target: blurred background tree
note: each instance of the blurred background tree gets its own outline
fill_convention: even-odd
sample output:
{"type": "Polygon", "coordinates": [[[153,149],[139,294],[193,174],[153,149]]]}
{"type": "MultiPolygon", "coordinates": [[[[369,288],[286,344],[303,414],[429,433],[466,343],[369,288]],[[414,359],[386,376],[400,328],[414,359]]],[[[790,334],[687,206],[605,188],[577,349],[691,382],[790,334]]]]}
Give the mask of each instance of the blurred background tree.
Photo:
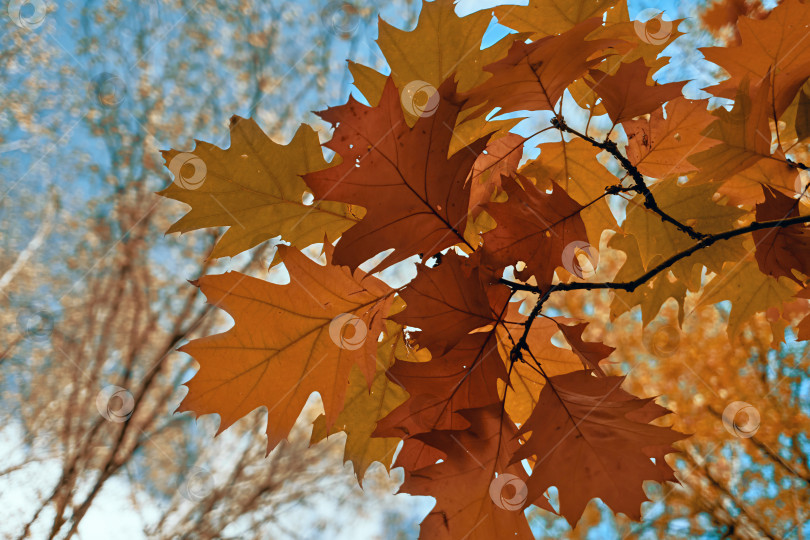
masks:
{"type": "Polygon", "coordinates": [[[257,411],[214,441],[217,419],[171,414],[182,396],[179,385],[193,373],[193,361],[174,350],[183,342],[229,324],[186,282],[212,269],[263,272],[268,264],[268,248],[253,250],[248,257],[198,265],[199,253],[210,251],[216,234],[163,238],[164,231],[182,212],[182,205],[168,203],[153,194],[171,181],[159,150],[193,147],[192,135],[224,143],[231,114],[254,117],[273,139],[286,142],[302,120],[326,129],[310,111],[346,99],[349,89],[344,58],[354,57],[379,66],[373,43],[377,14],[406,25],[416,10],[408,3],[281,2],[153,0],[142,2],[94,0],[56,4],[39,0],[4,3],[0,49],[0,215],[3,223],[0,244],[0,426],[0,537],[87,538],[339,537],[343,529],[374,537],[385,518],[416,530],[415,524],[397,516],[411,508],[392,496],[396,483],[382,470],[370,475],[362,492],[348,467],[342,467],[341,437],[337,436],[308,450],[309,430],[297,429],[293,438],[265,459],[263,425],[266,411],[257,411]]]}

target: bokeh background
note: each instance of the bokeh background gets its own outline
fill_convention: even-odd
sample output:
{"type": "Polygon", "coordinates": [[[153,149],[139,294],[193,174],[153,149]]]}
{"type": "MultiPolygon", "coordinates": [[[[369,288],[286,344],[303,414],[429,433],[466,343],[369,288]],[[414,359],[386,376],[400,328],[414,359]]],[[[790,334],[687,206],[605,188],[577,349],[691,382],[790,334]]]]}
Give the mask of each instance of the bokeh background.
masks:
{"type": "MultiPolygon", "coordinates": [[[[173,413],[195,368],[191,358],[174,350],[188,340],[229,327],[228,317],[204,304],[201,293],[186,280],[231,269],[262,276],[274,254],[271,242],[232,259],[203,261],[220,231],[164,236],[164,231],[186,211],[182,204],[154,195],[172,180],[159,150],[193,148],[195,138],[227,147],[230,116],[253,117],[274,140],[286,143],[301,122],[312,124],[326,141],[330,129],[311,112],[345,101],[352,89],[346,58],[389,72],[375,41],[378,16],[401,28],[412,29],[422,5],[416,1],[228,0],[93,0],[64,2],[3,0],[0,16],[0,438],[0,538],[417,538],[418,524],[432,506],[431,498],[395,495],[402,474],[374,464],[360,487],[342,456],[343,435],[309,446],[310,424],[320,405],[315,395],[290,440],[265,457],[264,411],[255,411],[214,440],[218,419],[173,413]]],[[[532,527],[538,537],[609,538],[803,537],[809,533],[810,441],[807,436],[810,389],[808,353],[800,343],[772,343],[773,326],[766,316],[754,320],[741,347],[730,348],[722,321],[729,307],[689,312],[680,332],[675,304],[667,304],[655,325],[642,333],[639,317],[631,312],[611,322],[609,296],[570,295],[558,308],[572,314],[604,315],[604,340],[617,348],[615,368],[628,374],[628,389],[639,395],[661,395],[661,402],[676,412],[676,428],[694,434],[672,460],[684,485],[649,486],[643,521],[635,524],[592,501],[576,532],[550,513],[531,511],[532,527]],[[745,403],[753,435],[724,429],[722,413],[733,403],[745,403]]],[[[730,29],[709,31],[701,18],[706,6],[700,1],[631,2],[631,17],[651,8],[681,21],[679,29],[687,33],[665,51],[673,60],[657,74],[659,81],[694,79],[686,88],[688,97],[708,97],[699,90],[718,76],[697,48],[730,39],[730,29]]],[[[456,9],[460,16],[495,4],[461,0],[456,9]]],[[[529,119],[515,129],[522,134],[536,131],[539,119],[529,119]]],[[[505,31],[493,23],[492,40],[505,31]]]]}

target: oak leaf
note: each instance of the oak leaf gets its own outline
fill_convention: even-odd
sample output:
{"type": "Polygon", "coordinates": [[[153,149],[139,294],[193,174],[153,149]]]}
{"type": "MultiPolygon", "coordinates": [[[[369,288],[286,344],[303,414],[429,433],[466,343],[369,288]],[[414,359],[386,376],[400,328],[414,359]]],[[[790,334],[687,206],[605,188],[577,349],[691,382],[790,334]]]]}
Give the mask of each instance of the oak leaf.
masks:
{"type": "MultiPolygon", "coordinates": [[[[755,257],[762,273],[769,276],[778,277],[783,276],[794,280],[801,284],[802,280],[793,273],[796,269],[805,280],[810,274],[810,231],[806,225],[798,224],[774,229],[765,229],[753,232],[752,236],[756,246],[755,257]]],[[[771,189],[764,188],[765,200],[756,206],[756,220],[760,222],[788,219],[799,215],[799,201],[771,189]]]]}
{"type": "Polygon", "coordinates": [[[336,200],[364,207],[367,213],[358,223],[343,234],[335,249],[335,264],[346,265],[353,269],[384,250],[395,249],[372,272],[378,271],[414,255],[431,256],[452,245],[464,242],[463,229],[466,224],[469,201],[469,187],[466,180],[476,158],[485,149],[486,137],[448,158],[448,151],[460,105],[453,101],[454,86],[451,80],[438,89],[439,101],[433,114],[421,116],[412,129],[407,126],[401,109],[399,92],[389,78],[378,106],[372,108],[350,98],[347,104],[318,113],[335,127],[332,139],[323,145],[339,154],[343,163],[325,170],[308,174],[304,178],[318,200],[336,200]]]}
{"type": "Polygon", "coordinates": [[[417,435],[417,439],[441,451],[443,455],[443,461],[407,473],[400,491],[416,495],[427,495],[436,498],[436,505],[420,525],[420,539],[450,540],[460,538],[487,540],[498,538],[509,538],[529,540],[533,537],[524,513],[526,472],[520,464],[510,464],[509,457],[520,447],[516,438],[517,428],[503,413],[499,403],[489,406],[459,412],[471,427],[463,431],[439,430],[417,435]]]}
{"type": "Polygon", "coordinates": [[[728,263],[705,287],[699,302],[700,306],[710,305],[725,300],[731,300],[731,308],[728,318],[727,333],[733,341],[739,334],[741,325],[748,321],[758,312],[763,312],[772,307],[777,307],[796,293],[799,287],[796,283],[785,277],[774,278],[760,272],[756,263],[748,261],[728,263]]]}
{"type": "Polygon", "coordinates": [[[650,425],[651,416],[658,417],[668,412],[661,407],[652,414],[639,411],[650,403],[650,399],[635,398],[620,388],[624,377],[593,377],[589,371],[576,371],[568,374],[550,377],[530,418],[519,430],[520,434],[530,433],[527,442],[515,452],[515,460],[535,457],[536,461],[527,484],[530,502],[540,499],[549,487],[556,486],[559,494],[560,513],[574,527],[590,499],[597,497],[615,511],[640,520],[640,504],[647,500],[642,485],[645,480],[665,481],[668,475],[651,461],[651,449],[658,453],[684,437],[670,428],[650,425]]]}
{"type": "Polygon", "coordinates": [[[549,36],[567,31],[583,21],[596,17],[601,18],[606,11],[619,2],[619,0],[531,0],[527,6],[499,6],[495,8],[495,15],[499,23],[520,32],[532,32],[533,39],[549,36]]]}
{"type": "Polygon", "coordinates": [[[523,261],[525,267],[516,271],[516,276],[523,281],[534,275],[539,283],[550,283],[556,268],[564,265],[563,254],[567,245],[577,241],[588,242],[587,234],[583,220],[579,214],[583,207],[575,201],[558,185],[554,185],[550,194],[540,190],[527,178],[519,177],[521,185],[514,179],[503,177],[502,184],[509,198],[505,203],[495,202],[487,204],[485,209],[497,222],[496,228],[484,234],[484,263],[503,267],[523,261]]]}
{"type": "Polygon", "coordinates": [[[622,43],[618,40],[584,39],[603,22],[596,17],[582,22],[560,35],[549,36],[530,43],[516,42],[512,45],[506,57],[485,67],[493,76],[469,92],[468,107],[488,104],[478,109],[481,114],[495,107],[500,107],[499,114],[520,111],[552,110],[568,86],[605,58],[598,54],[611,46],[622,43]]]}
{"type": "Polygon", "coordinates": [[[450,252],[442,257],[441,263],[434,267],[419,266],[417,276],[400,294],[407,304],[406,309],[390,318],[403,325],[420,329],[411,333],[411,338],[422,347],[428,348],[434,355],[441,355],[454,346],[472,331],[497,322],[510,294],[508,286],[491,283],[496,279],[480,265],[480,251],[468,258],[450,252]]]}
{"type": "Polygon", "coordinates": [[[268,408],[268,452],[287,436],[310,395],[318,391],[323,402],[327,429],[331,429],[343,407],[351,369],[357,364],[366,378],[367,387],[373,383],[376,371],[376,337],[380,334],[392,300],[392,290],[381,281],[358,270],[353,275],[347,268],[331,265],[332,253],[327,243],[327,266],[321,266],[293,248],[278,246],[292,281],[286,285],[274,284],[236,272],[201,277],[197,283],[210,304],[219,306],[233,317],[235,325],[227,332],[194,340],[179,349],[195,358],[201,368],[187,384],[189,390],[178,411],[194,411],[196,415],[217,413],[221,420],[218,433],[255,409],[263,406],[268,408]]]}
{"type": "Polygon", "coordinates": [[[664,178],[674,175],[681,175],[695,171],[696,167],[687,160],[689,156],[709,148],[719,143],[715,140],[704,137],[700,134],[715,120],[707,110],[708,100],[691,100],[681,97],[670,100],[665,107],[666,118],[662,107],[651,112],[649,119],[630,120],[623,122],[628,141],[626,149],[627,157],[642,174],[655,178],[664,178]]]}
{"type": "Polygon", "coordinates": [[[681,96],[681,91],[686,81],[661,84],[653,82],[652,86],[647,83],[650,70],[642,59],[638,59],[630,63],[622,63],[614,74],[609,74],[596,70],[591,70],[590,75],[593,82],[588,81],[588,85],[599,95],[610,118],[616,124],[652,112],[668,101],[681,96]]]}
{"type": "Polygon", "coordinates": [[[540,156],[521,167],[520,174],[535,179],[539,188],[548,190],[556,182],[573,200],[583,206],[580,216],[585,224],[588,237],[594,245],[598,246],[600,237],[605,230],[619,230],[619,226],[604,196],[606,188],[617,183],[618,179],[598,158],[601,150],[580,139],[574,139],[567,141],[545,143],[538,146],[540,156]]]}
{"type": "Polygon", "coordinates": [[[771,114],[779,118],[793,100],[800,88],[810,76],[810,50],[802,44],[807,36],[807,30],[810,25],[810,6],[799,0],[783,0],[763,18],[740,16],[736,24],[740,35],[740,44],[729,47],[712,47],[699,49],[707,59],[723,68],[731,76],[722,82],[706,89],[716,96],[733,98],[737,89],[747,77],[753,80],[768,79],[771,93],[771,114]]]}
{"type": "MultiPolygon", "coordinates": [[[[362,372],[357,366],[352,366],[344,406],[334,423],[331,430],[327,432],[325,415],[321,414],[315,420],[310,442],[315,443],[338,431],[346,432],[344,461],[351,461],[360,486],[367,468],[375,461],[382,463],[389,470],[396,449],[401,441],[399,438],[382,438],[372,437],[377,421],[406,400],[407,394],[400,386],[392,382],[386,375],[386,369],[392,365],[396,357],[417,361],[416,356],[407,345],[402,327],[390,320],[385,322],[385,332],[384,337],[377,346],[377,359],[378,369],[370,388],[362,372]]],[[[401,309],[402,301],[395,301],[391,311],[401,309]]]]}
{"type": "Polygon", "coordinates": [[[358,221],[349,205],[332,202],[318,202],[308,205],[303,201],[309,190],[301,176],[307,173],[322,170],[329,166],[323,157],[315,130],[303,124],[288,145],[281,145],[271,140],[253,120],[234,116],[230,123],[231,146],[227,150],[199,141],[192,152],[182,154],[175,150],[162,152],[167,164],[176,177],[174,182],[158,194],[189,204],[192,209],[168,229],[167,233],[184,232],[209,227],[228,226],[228,230],[217,242],[209,257],[234,256],[265,241],[278,236],[300,249],[322,241],[325,235],[332,241],[358,221]],[[183,168],[184,163],[194,171],[185,172],[183,168]]]}

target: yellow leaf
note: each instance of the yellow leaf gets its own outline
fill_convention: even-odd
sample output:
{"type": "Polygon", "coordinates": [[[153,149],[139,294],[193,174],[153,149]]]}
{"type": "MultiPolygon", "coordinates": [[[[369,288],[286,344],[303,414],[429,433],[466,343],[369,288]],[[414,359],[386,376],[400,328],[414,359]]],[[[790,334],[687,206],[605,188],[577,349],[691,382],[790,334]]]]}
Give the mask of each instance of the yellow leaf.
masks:
{"type": "Polygon", "coordinates": [[[520,32],[532,32],[532,40],[566,31],[572,28],[577,24],[592,17],[600,17],[611,7],[617,4],[619,0],[530,0],[529,5],[525,6],[515,6],[509,5],[496,7],[495,14],[499,23],[520,32]]]}
{"type": "MultiPolygon", "coordinates": [[[[377,346],[377,371],[370,390],[361,371],[355,367],[350,375],[344,408],[338,416],[331,430],[327,430],[324,414],[320,415],[314,422],[311,443],[315,443],[338,431],[344,431],[347,435],[343,461],[351,461],[356,475],[361,486],[365,472],[373,461],[381,462],[389,471],[394,453],[401,439],[394,437],[371,437],[378,421],[407,400],[408,394],[404,389],[390,380],[385,371],[397,360],[423,362],[431,359],[427,349],[414,350],[407,343],[402,326],[390,320],[386,320],[384,336],[377,346]]],[[[398,296],[391,305],[389,316],[401,311],[404,307],[404,301],[398,296]]]]}
{"type": "Polygon", "coordinates": [[[415,81],[423,81],[436,87],[455,73],[459,92],[464,92],[479,84],[492,75],[482,70],[485,65],[495,61],[506,52],[513,38],[505,39],[486,49],[481,50],[481,40],[490,23],[491,15],[483,10],[464,17],[457,17],[453,0],[436,0],[431,2],[423,1],[418,23],[412,31],[403,31],[381,20],[377,42],[390,66],[392,76],[399,89],[415,81]]]}
{"type": "MultiPolygon", "coordinates": [[[[747,213],[735,207],[718,204],[712,199],[716,186],[710,184],[690,185],[683,186],[674,181],[665,180],[652,185],[651,190],[661,210],[681,222],[704,234],[712,234],[732,230],[736,221],[747,213]]],[[[626,219],[622,226],[625,232],[633,235],[637,242],[643,263],[647,269],[656,257],[660,257],[660,262],[694,245],[695,241],[672,224],[663,222],[658,215],[644,207],[642,198],[638,195],[628,206],[626,219]]],[[[725,261],[736,261],[745,256],[741,237],[737,237],[716,243],[673,265],[673,273],[692,289],[700,283],[694,283],[692,268],[701,263],[714,272],[719,272],[725,261]]]]}
{"type": "MultiPolygon", "coordinates": [[[[684,313],[684,303],[687,290],[686,284],[680,280],[672,280],[668,278],[670,272],[663,272],[648,282],[639,286],[632,292],[615,290],[613,300],[610,306],[612,320],[636,306],[641,306],[643,327],[649,324],[656,316],[665,302],[670,298],[674,298],[679,304],[679,322],[683,323],[684,313]]],[[[622,283],[637,279],[653,266],[663,260],[657,256],[647,268],[642,262],[637,243],[633,235],[615,235],[610,240],[609,247],[622,251],[627,255],[625,262],[616,275],[613,281],[622,283]]]]}
{"type": "Polygon", "coordinates": [[[729,262],[724,265],[723,271],[714,277],[706,286],[698,305],[703,306],[726,300],[732,302],[728,322],[728,336],[732,341],[739,333],[740,326],[752,318],[755,314],[780,305],[793,296],[802,288],[786,277],[775,279],[762,273],[755,262],[746,260],[742,262],[729,262]]]}
{"type": "Polygon", "coordinates": [[[158,194],[191,205],[191,210],[168,229],[167,233],[184,232],[203,228],[225,226],[230,227],[216,244],[210,256],[214,258],[236,255],[274,237],[280,236],[295,247],[302,249],[312,244],[323,242],[325,235],[332,241],[359,220],[352,213],[350,205],[333,202],[317,202],[306,205],[303,198],[309,191],[300,175],[327,168],[316,133],[310,126],[302,125],[288,145],[280,145],[271,140],[252,119],[245,119],[234,116],[231,121],[231,146],[227,150],[199,141],[192,152],[184,153],[173,150],[163,152],[167,165],[175,176],[175,181],[158,194]]]}

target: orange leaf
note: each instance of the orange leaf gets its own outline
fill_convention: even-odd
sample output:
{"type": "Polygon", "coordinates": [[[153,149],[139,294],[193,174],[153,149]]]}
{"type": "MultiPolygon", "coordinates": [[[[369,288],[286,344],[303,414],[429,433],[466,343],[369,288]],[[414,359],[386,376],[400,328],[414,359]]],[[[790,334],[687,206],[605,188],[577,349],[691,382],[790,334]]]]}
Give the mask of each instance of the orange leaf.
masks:
{"type": "Polygon", "coordinates": [[[491,78],[469,92],[469,107],[488,102],[487,107],[482,107],[477,113],[482,114],[496,106],[501,108],[499,114],[524,110],[551,110],[569,85],[605,58],[596,54],[622,41],[612,39],[586,40],[586,36],[602,25],[600,18],[592,18],[578,24],[571,29],[559,35],[546,37],[528,44],[520,41],[513,44],[505,58],[489,65],[485,69],[493,74],[491,78]]]}
{"type": "MultiPolygon", "coordinates": [[[[198,415],[216,413],[221,419],[218,433],[255,409],[263,406],[268,408],[268,452],[287,436],[312,392],[320,393],[324,406],[327,431],[342,410],[352,365],[359,364],[370,387],[375,375],[377,338],[380,334],[392,299],[392,290],[381,281],[358,271],[353,274],[346,268],[331,265],[321,266],[293,248],[278,246],[292,281],[287,285],[277,285],[235,272],[201,277],[197,283],[209,303],[220,307],[233,317],[235,325],[227,332],[191,341],[180,349],[194,357],[201,367],[188,384],[189,391],[178,411],[193,411],[198,415]]],[[[327,249],[327,264],[331,256],[331,249],[327,249]]]]}
{"type": "Polygon", "coordinates": [[[609,75],[599,70],[591,70],[590,75],[594,82],[586,80],[587,84],[599,95],[610,118],[615,124],[652,112],[666,102],[681,95],[681,90],[687,81],[648,85],[647,81],[650,70],[642,59],[637,59],[633,63],[622,63],[614,75],[609,75]]]}

